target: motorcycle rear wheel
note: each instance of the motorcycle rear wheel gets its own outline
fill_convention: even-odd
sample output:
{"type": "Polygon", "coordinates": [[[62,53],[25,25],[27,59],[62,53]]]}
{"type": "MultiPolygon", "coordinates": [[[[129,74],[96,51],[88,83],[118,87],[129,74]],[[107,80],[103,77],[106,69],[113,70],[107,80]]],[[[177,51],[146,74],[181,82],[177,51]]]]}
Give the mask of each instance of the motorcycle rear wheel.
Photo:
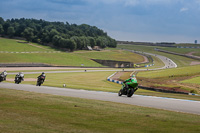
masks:
{"type": "Polygon", "coordinates": [[[134,90],[133,89],[129,89],[127,93],[127,97],[131,97],[134,93],[134,90]]]}
{"type": "Polygon", "coordinates": [[[118,91],[118,96],[122,96],[123,90],[121,88],[119,92],[118,91]]]}

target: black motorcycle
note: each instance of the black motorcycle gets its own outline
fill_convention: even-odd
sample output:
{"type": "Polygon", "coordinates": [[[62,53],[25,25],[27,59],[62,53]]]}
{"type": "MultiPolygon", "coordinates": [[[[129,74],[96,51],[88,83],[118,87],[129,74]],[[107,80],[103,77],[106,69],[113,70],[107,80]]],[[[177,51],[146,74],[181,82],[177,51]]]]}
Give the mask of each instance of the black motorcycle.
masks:
{"type": "Polygon", "coordinates": [[[0,74],[0,82],[1,82],[6,80],[6,76],[2,74],[0,74]]]}
{"type": "Polygon", "coordinates": [[[42,83],[43,85],[45,78],[45,76],[39,76],[37,80],[37,82],[36,86],[41,86],[42,83]]]}
{"type": "Polygon", "coordinates": [[[118,96],[127,95],[127,97],[131,97],[138,88],[134,88],[130,87],[127,89],[125,83],[122,83],[122,87],[118,93],[118,96]]]}
{"type": "Polygon", "coordinates": [[[18,76],[16,76],[15,79],[15,84],[17,84],[21,83],[22,80],[23,82],[23,78],[18,76]]]}

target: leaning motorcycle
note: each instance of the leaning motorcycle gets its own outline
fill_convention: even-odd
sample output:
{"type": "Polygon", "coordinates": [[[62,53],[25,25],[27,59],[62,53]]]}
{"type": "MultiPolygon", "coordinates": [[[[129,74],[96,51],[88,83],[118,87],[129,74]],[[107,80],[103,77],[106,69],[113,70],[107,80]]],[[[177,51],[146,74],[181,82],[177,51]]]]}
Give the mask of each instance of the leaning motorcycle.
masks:
{"type": "Polygon", "coordinates": [[[2,75],[0,75],[0,82],[4,81],[4,76],[2,75]]]}
{"type": "Polygon", "coordinates": [[[129,87],[127,90],[125,83],[122,83],[122,87],[119,91],[118,94],[119,96],[126,95],[128,96],[126,97],[131,97],[137,89],[136,87],[135,89],[129,86],[129,87]]]}
{"type": "Polygon", "coordinates": [[[44,76],[39,76],[41,77],[38,77],[36,86],[41,86],[42,83],[43,85],[45,78],[44,76]]]}
{"type": "Polygon", "coordinates": [[[6,76],[2,74],[0,74],[0,82],[4,81],[5,79],[6,81],[6,76]]]}
{"type": "Polygon", "coordinates": [[[23,81],[22,77],[15,77],[15,84],[17,84],[21,83],[22,79],[23,81]]]}

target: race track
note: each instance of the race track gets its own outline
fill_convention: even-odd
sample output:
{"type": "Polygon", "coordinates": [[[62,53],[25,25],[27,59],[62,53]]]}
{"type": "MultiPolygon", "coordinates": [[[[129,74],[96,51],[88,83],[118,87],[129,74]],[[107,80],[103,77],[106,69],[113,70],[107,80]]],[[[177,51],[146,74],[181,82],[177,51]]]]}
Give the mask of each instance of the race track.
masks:
{"type": "MultiPolygon", "coordinates": [[[[32,92],[49,94],[63,96],[75,97],[79,98],[92,99],[106,101],[121,103],[135,105],[154,108],[167,110],[181,112],[187,113],[196,114],[200,115],[200,101],[185,100],[169,98],[157,97],[150,96],[134,95],[130,98],[123,96],[119,97],[117,93],[104,92],[96,91],[78,90],[74,89],[64,88],[51,87],[43,86],[40,87],[32,85],[18,84],[0,82],[0,88],[14,89],[19,90],[28,91],[32,92]]],[[[177,67],[177,65],[171,60],[163,56],[150,54],[151,53],[144,53],[147,54],[152,55],[157,57],[161,60],[162,60],[165,65],[161,68],[152,69],[148,69],[149,70],[164,69],[177,67]]],[[[86,72],[85,70],[77,70],[75,71],[45,71],[45,73],[59,73],[78,72],[86,72]]],[[[109,70],[103,69],[105,70],[87,70],[87,72],[108,71],[112,71],[114,72],[119,71],[119,69],[115,70],[109,70]]],[[[142,69],[128,69],[128,71],[140,71],[147,70],[147,67],[142,69]]],[[[42,72],[24,72],[24,74],[33,74],[40,73],[42,72]]],[[[12,73],[7,73],[10,74],[15,74],[18,72],[14,72],[12,73]]]]}
{"type": "Polygon", "coordinates": [[[96,91],[78,90],[65,88],[61,88],[42,86],[38,86],[21,84],[5,83],[0,83],[0,88],[3,88],[20,90],[32,92],[49,94],[63,96],[76,97],[81,98],[98,100],[114,102],[141,106],[154,108],[167,110],[187,113],[196,114],[200,115],[200,101],[185,100],[179,99],[168,98],[158,97],[146,96],[138,95],[134,95],[130,98],[123,96],[119,97],[117,93],[104,92],[96,91]]]}

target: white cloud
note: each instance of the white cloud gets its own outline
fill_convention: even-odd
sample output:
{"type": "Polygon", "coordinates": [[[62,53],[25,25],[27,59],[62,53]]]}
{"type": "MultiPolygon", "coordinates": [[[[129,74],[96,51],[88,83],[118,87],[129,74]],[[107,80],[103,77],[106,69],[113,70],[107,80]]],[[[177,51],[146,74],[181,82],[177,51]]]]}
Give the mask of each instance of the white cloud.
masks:
{"type": "Polygon", "coordinates": [[[185,12],[189,10],[190,9],[184,7],[180,9],[180,12],[185,12]]]}

